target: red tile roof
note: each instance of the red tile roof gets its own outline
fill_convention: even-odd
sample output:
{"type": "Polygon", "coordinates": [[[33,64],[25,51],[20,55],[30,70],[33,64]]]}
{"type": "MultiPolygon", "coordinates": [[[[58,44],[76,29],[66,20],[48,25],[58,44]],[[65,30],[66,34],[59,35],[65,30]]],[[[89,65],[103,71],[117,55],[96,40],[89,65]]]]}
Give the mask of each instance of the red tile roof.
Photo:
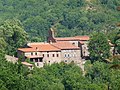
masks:
{"type": "Polygon", "coordinates": [[[27,52],[35,52],[37,50],[33,48],[18,48],[18,51],[27,52]]]}
{"type": "Polygon", "coordinates": [[[75,46],[68,42],[64,42],[66,41],[62,42],[58,42],[50,44],[61,49],[79,49],[79,47],[75,46]]]}
{"type": "Polygon", "coordinates": [[[33,44],[35,45],[30,45],[30,47],[37,49],[39,51],[60,51],[60,49],[48,43],[43,43],[45,44],[37,44],[39,45],[35,44],[37,45],[33,44]]]}
{"type": "Polygon", "coordinates": [[[60,49],[48,43],[30,43],[32,44],[28,44],[29,48],[18,48],[19,51],[26,52],[30,52],[43,51],[60,51],[60,49]]]}
{"type": "Polygon", "coordinates": [[[88,36],[74,36],[76,37],[71,37],[59,38],[54,38],[58,41],[75,41],[73,40],[78,41],[86,41],[90,39],[90,37],[88,36]]]}
{"type": "MultiPolygon", "coordinates": [[[[28,44],[29,48],[20,48],[17,50],[24,52],[30,52],[43,51],[60,51],[62,49],[79,49],[79,47],[75,46],[68,42],[64,42],[66,41],[62,42],[58,42],[50,44],[48,43],[30,43],[28,44]]],[[[31,58],[31,57],[27,57],[30,58],[31,58]]],[[[32,58],[33,57],[34,57],[33,55],[32,58]]],[[[37,56],[35,56],[35,57],[36,57],[37,56]]]]}

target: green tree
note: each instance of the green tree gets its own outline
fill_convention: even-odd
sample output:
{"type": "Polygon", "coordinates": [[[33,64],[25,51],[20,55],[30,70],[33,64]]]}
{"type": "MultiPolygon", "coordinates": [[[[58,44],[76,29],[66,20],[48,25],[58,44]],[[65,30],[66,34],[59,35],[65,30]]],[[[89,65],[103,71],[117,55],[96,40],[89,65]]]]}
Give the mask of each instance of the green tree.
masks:
{"type": "Polygon", "coordinates": [[[90,38],[90,41],[88,47],[89,47],[90,57],[92,62],[96,60],[97,62],[97,60],[101,61],[107,58],[109,58],[110,54],[110,46],[106,37],[103,33],[93,33],[90,38]]]}
{"type": "Polygon", "coordinates": [[[120,29],[116,36],[114,40],[115,42],[115,50],[118,51],[116,52],[120,54],[120,29]]]}
{"type": "Polygon", "coordinates": [[[119,84],[119,79],[115,79],[118,78],[119,78],[119,69],[112,69],[114,68],[110,67],[114,65],[102,62],[96,61],[96,62],[92,64],[90,63],[86,63],[87,68],[86,69],[86,78],[94,85],[92,86],[96,86],[96,89],[99,90],[120,90],[118,89],[119,87],[118,82],[119,84]]]}
{"type": "Polygon", "coordinates": [[[21,23],[18,19],[9,19],[11,20],[7,20],[2,24],[1,24],[0,28],[1,36],[1,40],[4,41],[3,43],[7,42],[6,43],[7,45],[6,49],[7,53],[11,55],[12,53],[12,55],[16,53],[17,48],[21,47],[26,44],[27,40],[28,37],[26,32],[25,32],[21,23]]]}

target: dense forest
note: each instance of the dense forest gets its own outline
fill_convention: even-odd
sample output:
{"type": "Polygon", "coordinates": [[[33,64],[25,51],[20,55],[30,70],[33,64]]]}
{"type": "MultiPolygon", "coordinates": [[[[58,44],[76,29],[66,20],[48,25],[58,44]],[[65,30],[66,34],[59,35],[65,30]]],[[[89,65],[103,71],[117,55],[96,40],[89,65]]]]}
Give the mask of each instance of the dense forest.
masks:
{"type": "Polygon", "coordinates": [[[116,8],[120,6],[120,0],[0,0],[0,90],[120,90],[120,56],[115,53],[120,54],[120,28],[117,26],[120,22],[120,11],[116,8]],[[42,68],[38,68],[34,67],[34,69],[30,70],[22,64],[20,59],[18,60],[19,62],[15,64],[10,63],[5,60],[5,54],[17,56],[17,48],[25,46],[27,42],[35,42],[46,41],[48,34],[48,30],[52,27],[55,31],[55,35],[61,37],[65,37],[79,35],[90,35],[89,49],[90,55],[90,60],[87,60],[85,64],[85,70],[84,72],[77,66],[73,63],[69,64],[66,64],[62,62],[60,64],[46,65],[42,68]],[[115,48],[112,56],[111,54],[108,40],[113,44],[115,48]]]}
{"type": "Polygon", "coordinates": [[[25,31],[29,34],[30,38],[29,39],[33,41],[42,41],[46,40],[47,33],[50,27],[54,27],[57,33],[57,36],[65,36],[84,35],[89,35],[91,32],[96,31],[102,31],[106,33],[111,31],[117,29],[116,25],[119,21],[120,23],[120,14],[117,10],[116,8],[119,6],[120,6],[120,1],[118,0],[61,0],[63,1],[59,0],[0,0],[0,24],[4,23],[5,20],[10,19],[18,19],[22,22],[22,26],[23,26],[25,31]]]}

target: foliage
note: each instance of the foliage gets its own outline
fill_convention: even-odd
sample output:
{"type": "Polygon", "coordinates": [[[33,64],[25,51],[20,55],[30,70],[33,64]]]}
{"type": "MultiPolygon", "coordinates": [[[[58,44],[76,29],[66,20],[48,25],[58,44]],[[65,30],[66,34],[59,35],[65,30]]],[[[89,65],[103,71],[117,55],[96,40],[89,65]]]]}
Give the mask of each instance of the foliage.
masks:
{"type": "Polygon", "coordinates": [[[111,64],[107,64],[103,62],[98,62],[98,61],[93,64],[92,64],[89,62],[87,62],[85,66],[86,68],[86,73],[84,77],[81,70],[79,66],[77,66],[72,63],[70,64],[66,64],[62,62],[63,63],[58,64],[58,63],[46,66],[42,68],[36,68],[36,67],[32,70],[31,71],[26,67],[24,67],[19,61],[18,64],[13,64],[5,60],[4,57],[0,57],[0,90],[92,90],[105,90],[109,88],[109,89],[114,90],[118,90],[120,87],[119,88],[120,79],[119,81],[120,75],[120,69],[113,68],[110,66],[114,66],[111,64]]]}
{"type": "Polygon", "coordinates": [[[116,7],[120,5],[120,4],[119,0],[74,0],[29,0],[8,0],[4,0],[0,1],[0,24],[4,22],[5,20],[15,18],[19,19],[23,24],[24,28],[25,26],[25,32],[26,30],[28,34],[29,32],[30,38],[28,39],[35,41],[42,41],[46,40],[47,32],[48,31],[50,27],[54,26],[57,30],[57,36],[66,36],[83,35],[87,35],[94,31],[97,31],[108,32],[117,28],[115,24],[119,22],[120,20],[119,15],[120,17],[120,13],[116,10],[116,7]],[[39,40],[33,37],[37,37],[41,39],[39,40]]]}
{"type": "Polygon", "coordinates": [[[95,61],[93,60],[99,60],[99,61],[109,58],[110,54],[110,46],[106,37],[103,33],[93,33],[90,38],[89,44],[88,48],[89,46],[89,49],[91,60],[95,61]]]}
{"type": "Polygon", "coordinates": [[[120,29],[118,33],[117,32],[114,42],[115,40],[115,48],[118,54],[119,53],[120,55],[120,29]]]}
{"type": "Polygon", "coordinates": [[[118,84],[120,81],[118,78],[120,77],[119,73],[120,75],[120,68],[118,69],[110,67],[114,65],[112,64],[107,64],[103,62],[96,61],[94,64],[86,63],[87,68],[85,69],[87,70],[86,74],[86,78],[90,80],[91,83],[96,84],[99,86],[101,86],[100,90],[107,90],[105,89],[112,90],[119,90],[119,85],[118,84]]]}
{"type": "Polygon", "coordinates": [[[0,25],[0,33],[1,31],[0,40],[1,46],[0,47],[3,48],[3,46],[6,50],[7,54],[14,55],[15,55],[16,51],[18,47],[21,47],[26,44],[27,40],[27,34],[24,30],[22,25],[20,21],[16,19],[9,19],[11,20],[6,20],[5,22],[0,25]]]}
{"type": "Polygon", "coordinates": [[[0,3],[0,90],[120,90],[120,70],[119,57],[113,57],[113,62],[111,63],[99,62],[109,57],[109,45],[106,36],[102,33],[105,33],[107,36],[116,47],[115,47],[119,54],[120,48],[119,39],[119,32],[116,32],[117,28],[115,24],[119,22],[120,18],[119,19],[120,13],[115,8],[120,5],[119,0],[62,0],[1,0],[0,3]],[[32,41],[37,42],[46,40],[47,32],[51,26],[52,27],[56,28],[57,36],[66,36],[85,35],[89,35],[95,31],[100,33],[94,33],[91,37],[90,41],[89,46],[90,55],[92,60],[97,60],[91,65],[90,61],[86,62],[85,67],[85,76],[83,76],[81,69],[77,66],[72,63],[70,64],[60,63],[59,65],[58,63],[50,65],[47,65],[42,68],[35,68],[31,71],[26,67],[22,65],[20,59],[18,63],[14,64],[6,61],[4,57],[6,53],[11,55],[15,55],[17,48],[25,45],[28,39],[27,32],[30,35],[29,40],[32,41]]]}

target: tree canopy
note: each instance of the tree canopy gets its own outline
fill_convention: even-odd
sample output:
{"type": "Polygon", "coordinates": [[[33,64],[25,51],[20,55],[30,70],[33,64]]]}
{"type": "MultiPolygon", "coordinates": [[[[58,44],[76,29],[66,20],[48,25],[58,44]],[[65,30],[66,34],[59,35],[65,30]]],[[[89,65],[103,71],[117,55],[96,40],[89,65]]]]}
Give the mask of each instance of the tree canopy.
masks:
{"type": "Polygon", "coordinates": [[[120,17],[119,19],[120,13],[116,9],[120,4],[119,0],[61,0],[23,0],[25,1],[21,0],[1,0],[0,3],[0,24],[4,22],[5,20],[10,19],[16,18],[20,20],[25,28],[25,30],[30,36],[30,38],[28,39],[35,41],[42,41],[46,40],[47,32],[48,31],[50,27],[54,26],[56,28],[57,32],[57,36],[65,36],[84,35],[89,35],[91,32],[96,31],[101,31],[108,32],[117,28],[116,24],[120,21],[120,17]]]}
{"type": "Polygon", "coordinates": [[[118,54],[119,53],[120,55],[120,31],[119,29],[118,34],[117,32],[115,39],[114,37],[115,43],[115,48],[118,54]]]}
{"type": "Polygon", "coordinates": [[[119,54],[120,52],[120,31],[117,33],[118,27],[116,26],[120,20],[120,12],[116,9],[120,4],[120,0],[0,0],[0,90],[120,90],[120,56],[114,56],[110,58],[112,62],[104,63],[106,62],[100,62],[110,56],[109,52],[110,50],[108,40],[109,38],[114,45],[115,43],[115,48],[119,54]],[[33,70],[29,70],[26,66],[22,65],[20,59],[19,62],[14,64],[6,61],[5,54],[16,55],[16,51],[18,47],[23,47],[28,41],[32,41],[36,42],[41,41],[45,41],[48,35],[48,31],[50,27],[54,27],[57,33],[56,36],[63,37],[79,35],[92,35],[89,44],[89,48],[91,60],[97,61],[91,64],[89,60],[85,62],[85,72],[84,76],[83,73],[79,67],[72,63],[68,64],[63,63],[63,62],[59,64],[57,63],[50,65],[46,65],[42,68],[36,68],[35,66],[33,70]],[[98,33],[92,33],[94,32],[100,32],[98,33]]]}
{"type": "Polygon", "coordinates": [[[104,34],[102,33],[93,33],[90,38],[89,44],[88,47],[89,49],[91,61],[92,59],[94,61],[95,60],[99,60],[99,61],[109,58],[110,54],[110,46],[108,40],[104,34]]]}
{"type": "Polygon", "coordinates": [[[14,55],[16,52],[17,48],[24,46],[27,42],[28,35],[27,34],[24,30],[24,29],[20,21],[16,19],[11,19],[7,20],[3,23],[0,25],[0,34],[1,32],[0,37],[0,43],[1,43],[0,47],[3,48],[4,47],[5,48],[7,53],[11,55],[14,55]]]}

